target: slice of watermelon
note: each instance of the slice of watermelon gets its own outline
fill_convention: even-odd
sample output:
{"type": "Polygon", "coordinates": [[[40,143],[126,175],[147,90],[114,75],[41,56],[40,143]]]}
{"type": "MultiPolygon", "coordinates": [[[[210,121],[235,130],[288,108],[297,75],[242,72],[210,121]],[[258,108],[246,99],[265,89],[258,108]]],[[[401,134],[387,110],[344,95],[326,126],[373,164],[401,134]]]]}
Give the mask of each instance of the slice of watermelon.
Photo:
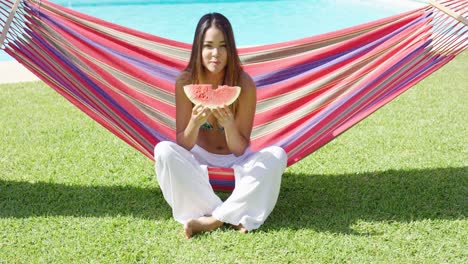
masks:
{"type": "Polygon", "coordinates": [[[241,91],[241,87],[237,86],[228,86],[226,85],[220,86],[216,89],[212,89],[212,85],[208,84],[191,84],[183,87],[185,93],[191,102],[195,104],[195,105],[200,104],[209,108],[215,108],[219,106],[228,105],[232,104],[239,96],[241,91]]]}

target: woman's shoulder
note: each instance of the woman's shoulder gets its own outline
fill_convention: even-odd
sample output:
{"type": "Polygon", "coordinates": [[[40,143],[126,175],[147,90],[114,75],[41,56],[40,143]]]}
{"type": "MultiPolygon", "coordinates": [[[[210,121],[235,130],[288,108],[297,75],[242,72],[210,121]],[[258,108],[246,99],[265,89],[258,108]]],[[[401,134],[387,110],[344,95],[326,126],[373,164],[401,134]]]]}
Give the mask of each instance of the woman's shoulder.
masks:
{"type": "Polygon", "coordinates": [[[176,85],[181,86],[183,86],[191,83],[191,74],[187,71],[182,71],[176,78],[176,85]]]}
{"type": "Polygon", "coordinates": [[[255,83],[250,75],[244,71],[243,70],[240,74],[239,82],[239,86],[243,87],[245,89],[256,89],[255,83]]]}

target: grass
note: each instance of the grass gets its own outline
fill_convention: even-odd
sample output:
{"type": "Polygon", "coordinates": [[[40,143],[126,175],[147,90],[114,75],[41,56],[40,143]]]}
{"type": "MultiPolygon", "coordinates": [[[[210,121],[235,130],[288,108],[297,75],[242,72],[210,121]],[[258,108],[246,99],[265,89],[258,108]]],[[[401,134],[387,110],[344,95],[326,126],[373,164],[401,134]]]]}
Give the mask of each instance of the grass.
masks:
{"type": "Polygon", "coordinates": [[[467,189],[468,185],[467,154],[467,112],[468,54],[466,52],[401,96],[324,147],[289,168],[284,175],[279,201],[272,215],[259,230],[244,235],[225,228],[187,240],[183,238],[181,226],[174,221],[155,180],[152,162],[122,142],[76,109],[41,82],[0,85],[0,262],[9,263],[214,263],[318,263],[341,262],[364,263],[468,263],[467,189]]]}

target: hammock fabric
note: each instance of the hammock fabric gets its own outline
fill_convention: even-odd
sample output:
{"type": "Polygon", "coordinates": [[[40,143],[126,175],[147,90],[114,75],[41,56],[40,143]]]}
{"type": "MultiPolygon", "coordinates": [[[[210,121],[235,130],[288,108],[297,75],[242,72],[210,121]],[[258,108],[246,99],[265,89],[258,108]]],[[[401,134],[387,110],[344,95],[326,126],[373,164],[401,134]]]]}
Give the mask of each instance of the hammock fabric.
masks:
{"type": "MultiPolygon", "coordinates": [[[[292,165],[328,142],[402,93],[427,76],[441,67],[467,48],[467,32],[466,19],[468,4],[466,0],[440,1],[419,9],[334,32],[276,44],[240,48],[239,53],[245,69],[256,81],[258,102],[251,139],[251,146],[255,150],[271,145],[283,146],[288,155],[288,165],[292,165]]],[[[3,44],[5,51],[93,119],[152,160],[154,145],[163,140],[175,140],[175,77],[187,64],[191,48],[190,44],[162,38],[113,24],[66,8],[47,1],[0,0],[0,27],[6,39],[3,44]]],[[[235,185],[232,168],[209,168],[210,180],[215,190],[232,190],[235,185]]]]}

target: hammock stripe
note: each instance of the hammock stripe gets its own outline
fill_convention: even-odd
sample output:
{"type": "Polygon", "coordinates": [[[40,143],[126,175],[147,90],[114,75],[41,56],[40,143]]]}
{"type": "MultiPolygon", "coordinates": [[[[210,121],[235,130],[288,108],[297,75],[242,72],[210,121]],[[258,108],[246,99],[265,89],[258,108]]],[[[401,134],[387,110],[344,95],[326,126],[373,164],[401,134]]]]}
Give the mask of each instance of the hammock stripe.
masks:
{"type": "MultiPolygon", "coordinates": [[[[288,154],[288,165],[294,164],[333,139],[450,61],[468,46],[468,28],[465,23],[468,12],[468,0],[444,0],[436,2],[437,8],[431,5],[411,11],[333,32],[291,41],[238,49],[244,68],[253,78],[257,86],[257,106],[250,146],[256,150],[272,145],[282,146],[288,154]],[[447,14],[440,6],[451,11],[447,14]]],[[[22,0],[9,28],[5,27],[15,1],[0,0],[0,27],[6,34],[4,50],[81,110],[124,141],[152,160],[154,145],[163,140],[175,141],[175,78],[186,65],[190,54],[190,44],[163,38],[110,23],[66,8],[48,1],[34,1],[22,0]]],[[[209,168],[210,182],[215,190],[232,191],[235,185],[232,168],[209,168]]]]}

